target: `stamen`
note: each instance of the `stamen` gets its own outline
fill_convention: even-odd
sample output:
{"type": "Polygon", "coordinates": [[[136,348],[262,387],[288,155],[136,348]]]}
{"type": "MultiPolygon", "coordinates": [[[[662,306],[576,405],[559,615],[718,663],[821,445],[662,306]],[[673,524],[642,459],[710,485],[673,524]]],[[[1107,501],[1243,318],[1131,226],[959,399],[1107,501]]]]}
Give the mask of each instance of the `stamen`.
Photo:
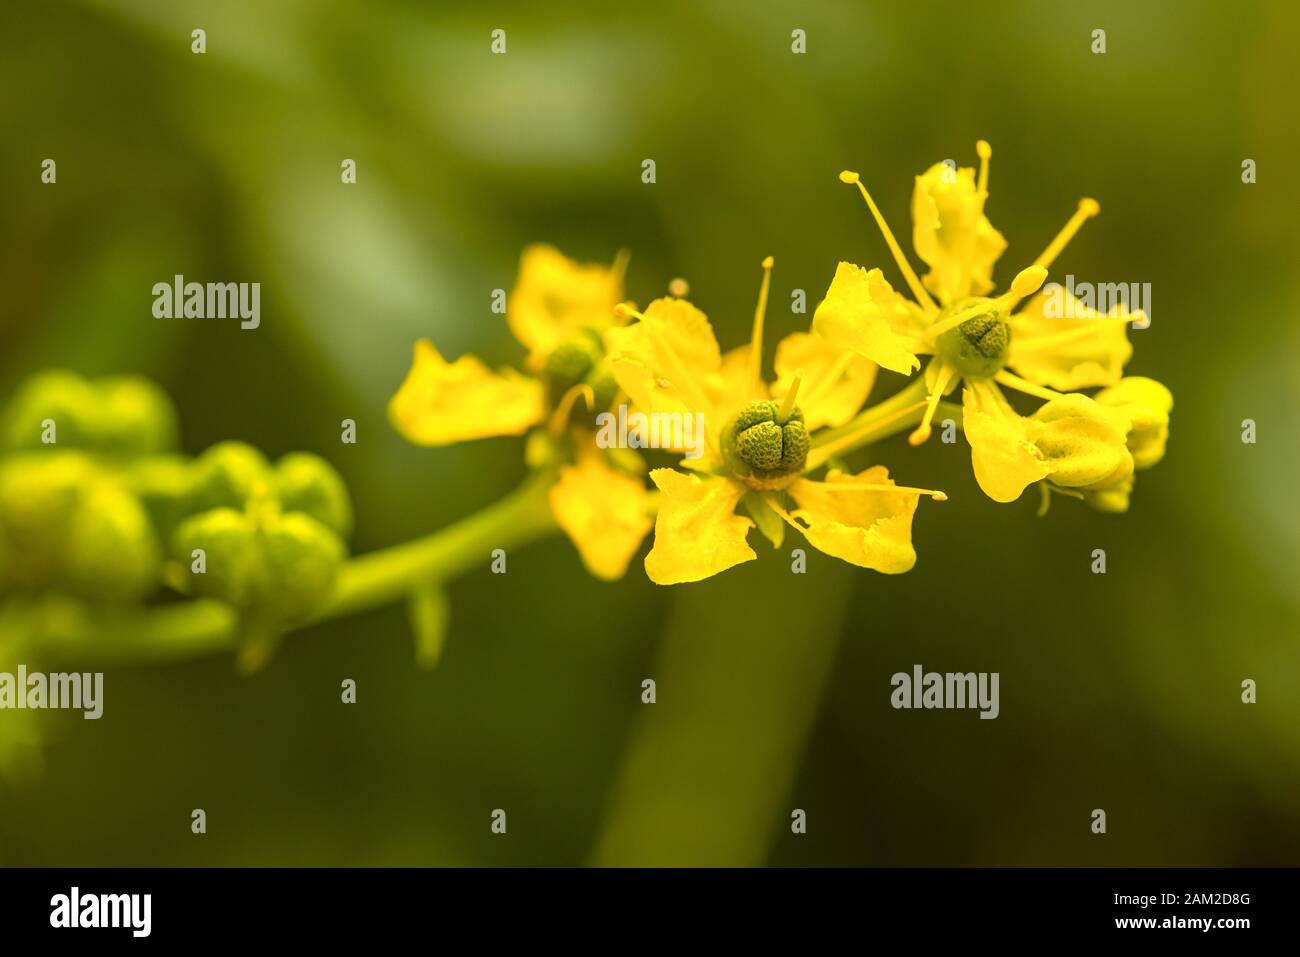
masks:
{"type": "Polygon", "coordinates": [[[924,287],[906,259],[901,248],[869,193],[861,182],[858,172],[842,171],[839,176],[843,183],[856,185],[864,198],[904,278],[916,299],[928,312],[935,313],[939,309],[924,287]]]}
{"type": "Polygon", "coordinates": [[[847,490],[851,491],[866,490],[884,492],[904,492],[930,497],[936,501],[947,501],[948,497],[944,491],[912,487],[882,484],[842,482],[827,482],[822,484],[826,490],[834,491],[847,490]]]}
{"type": "Polygon", "coordinates": [[[979,172],[977,190],[983,194],[987,194],[988,188],[989,163],[992,153],[990,144],[984,140],[978,140],[976,146],[976,150],[981,162],[979,172]]]}
{"type": "Polygon", "coordinates": [[[750,368],[750,380],[757,395],[762,393],[762,349],[764,325],[774,258],[769,255],[762,261],[763,275],[754,319],[749,360],[750,368]]]}
{"type": "Polygon", "coordinates": [[[994,380],[1020,392],[1050,401],[1062,397],[1062,393],[1043,387],[1038,386],[1004,369],[994,375],[994,380]]]}
{"type": "Polygon", "coordinates": [[[1038,290],[1046,279],[1047,271],[1044,267],[1035,264],[1023,270],[1013,279],[1010,290],[1001,296],[988,301],[974,304],[931,326],[926,331],[927,338],[932,342],[941,334],[960,325],[969,319],[993,311],[1007,313],[1022,299],[1038,290]]]}
{"type": "Polygon", "coordinates": [[[814,447],[807,458],[804,471],[811,472],[843,450],[853,448],[865,438],[898,420],[909,416],[925,406],[927,402],[923,400],[901,408],[883,417],[866,421],[860,427],[814,447]]]}
{"type": "Polygon", "coordinates": [[[568,390],[557,404],[549,423],[549,430],[552,436],[559,437],[568,421],[574,405],[579,397],[584,398],[588,409],[594,411],[595,399],[594,391],[591,386],[584,383],[578,383],[568,390]]]}
{"type": "Polygon", "coordinates": [[[1099,205],[1094,199],[1084,198],[1079,201],[1078,209],[1044,251],[1035,261],[1035,265],[1048,267],[1072,239],[1081,227],[1084,221],[1097,215],[1100,209],[1099,205]]]}
{"type": "Polygon", "coordinates": [[[803,370],[799,369],[795,372],[792,383],[782,402],[778,412],[776,421],[781,424],[786,422],[795,405],[795,401],[803,376],[803,370]]]}
{"type": "Polygon", "coordinates": [[[611,267],[611,271],[618,280],[621,286],[624,279],[630,258],[630,251],[625,249],[620,249],[616,255],[611,267]]]}
{"type": "Polygon", "coordinates": [[[932,432],[931,422],[937,409],[939,403],[955,370],[946,364],[942,364],[935,380],[934,390],[928,398],[924,415],[920,424],[908,437],[909,444],[915,447],[924,443],[930,436],[932,432]]]}
{"type": "Polygon", "coordinates": [[[835,362],[831,365],[823,376],[810,385],[805,394],[805,405],[809,406],[824,398],[839,382],[841,378],[847,371],[850,364],[857,355],[846,350],[841,352],[835,362]]]}
{"type": "Polygon", "coordinates": [[[684,278],[678,277],[671,280],[668,285],[668,290],[670,295],[676,298],[686,298],[689,293],[689,284],[684,278]]]}

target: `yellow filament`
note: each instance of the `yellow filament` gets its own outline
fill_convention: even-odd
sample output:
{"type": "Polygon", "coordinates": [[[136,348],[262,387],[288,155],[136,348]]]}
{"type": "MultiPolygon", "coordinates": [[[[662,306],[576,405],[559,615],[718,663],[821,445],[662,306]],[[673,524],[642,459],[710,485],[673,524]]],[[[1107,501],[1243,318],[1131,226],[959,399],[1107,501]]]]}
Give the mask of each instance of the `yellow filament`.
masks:
{"type": "Polygon", "coordinates": [[[1049,266],[1072,239],[1081,227],[1084,221],[1095,216],[1099,213],[1099,205],[1094,199],[1084,198],[1079,201],[1078,208],[1070,219],[1039,257],[1035,261],[1035,265],[1044,266],[1049,266]]]}
{"type": "Polygon", "coordinates": [[[931,423],[940,401],[955,371],[952,367],[943,363],[936,377],[933,391],[928,398],[924,415],[920,424],[908,437],[909,445],[918,446],[928,440],[932,432],[931,423]]]}
{"type": "Polygon", "coordinates": [[[861,182],[858,173],[851,171],[844,171],[839,174],[842,182],[856,185],[867,204],[902,274],[918,303],[931,313],[936,313],[939,309],[922,284],[905,257],[901,248],[869,193],[861,182]]]}
{"type": "Polygon", "coordinates": [[[1004,369],[995,374],[994,379],[998,382],[1012,389],[1047,400],[1060,398],[1062,393],[1043,387],[1038,386],[1004,369]]]}
{"type": "Polygon", "coordinates": [[[595,397],[594,392],[591,386],[584,383],[579,383],[568,390],[558,403],[549,423],[549,432],[556,437],[562,434],[574,406],[579,397],[584,398],[588,409],[594,411],[595,397]]]}
{"type": "Polygon", "coordinates": [[[771,274],[774,263],[773,257],[769,255],[762,261],[763,275],[754,319],[749,360],[750,368],[750,381],[757,395],[762,393],[762,350],[765,316],[770,288],[771,274]]]}

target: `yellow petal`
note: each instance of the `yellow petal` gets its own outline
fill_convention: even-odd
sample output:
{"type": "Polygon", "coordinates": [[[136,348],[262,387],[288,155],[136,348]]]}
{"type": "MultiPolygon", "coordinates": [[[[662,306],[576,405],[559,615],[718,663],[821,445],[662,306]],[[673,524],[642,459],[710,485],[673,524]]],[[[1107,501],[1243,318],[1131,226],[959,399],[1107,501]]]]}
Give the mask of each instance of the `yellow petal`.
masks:
{"type": "Polygon", "coordinates": [[[716,398],[716,409],[719,416],[725,418],[734,413],[751,400],[771,398],[766,384],[752,382],[750,365],[751,345],[747,343],[726,352],[722,357],[719,386],[716,398]]]}
{"type": "Polygon", "coordinates": [[[650,411],[713,413],[715,400],[721,390],[721,353],[711,326],[706,316],[686,300],[662,297],[651,303],[640,320],[624,328],[609,329],[605,335],[608,362],[619,385],[640,408],[650,411]]]}
{"type": "Polygon", "coordinates": [[[1011,319],[1012,337],[1007,365],[1028,381],[1064,392],[1117,383],[1133,351],[1127,337],[1128,322],[1137,314],[1125,314],[1116,307],[1107,316],[1083,306],[1060,285],[1034,297],[1026,307],[1011,319]]]}
{"type": "Polygon", "coordinates": [[[777,380],[772,392],[775,397],[783,397],[792,385],[795,373],[802,370],[803,377],[796,401],[803,412],[805,424],[810,431],[825,426],[835,427],[845,424],[858,412],[872,389],[877,369],[875,364],[862,357],[839,348],[820,336],[807,333],[794,333],[782,340],[776,349],[775,364],[777,380]]]}
{"type": "Polygon", "coordinates": [[[911,526],[918,499],[916,494],[852,488],[853,485],[893,485],[884,466],[875,466],[855,475],[832,470],[823,483],[800,478],[788,490],[799,506],[792,516],[807,524],[803,531],[809,542],[821,551],[855,565],[889,574],[905,573],[914,566],[916,557],[911,540],[911,526]]]}
{"type": "Polygon", "coordinates": [[[657,584],[666,585],[702,580],[757,556],[745,540],[753,521],[735,514],[735,507],[746,490],[739,483],[719,478],[705,478],[662,468],[651,471],[650,477],[662,493],[655,522],[655,545],[645,559],[647,576],[657,584]]]}
{"type": "Polygon", "coordinates": [[[923,278],[924,285],[944,304],[972,295],[985,295],[993,289],[992,267],[1006,247],[1006,240],[991,224],[983,212],[985,198],[977,190],[975,172],[972,168],[954,168],[937,163],[916,179],[912,203],[913,243],[918,255],[932,270],[923,278]]]}
{"type": "Polygon", "coordinates": [[[611,467],[593,445],[583,451],[577,464],[562,468],[557,483],[550,489],[550,503],[557,522],[578,550],[586,568],[595,577],[610,581],[621,578],[653,523],[648,514],[648,497],[643,482],[611,467]]]}
{"type": "Polygon", "coordinates": [[[463,356],[449,364],[427,339],[416,342],[413,364],[404,382],[390,401],[388,409],[390,421],[405,438],[418,445],[437,446],[472,439],[504,435],[521,435],[544,416],[542,384],[507,368],[495,374],[473,355],[463,356]]]}
{"type": "Polygon", "coordinates": [[[1034,441],[1050,467],[1053,484],[1069,488],[1089,488],[1098,490],[1116,487],[1132,477],[1134,465],[1125,440],[1131,422],[1123,412],[1102,406],[1084,394],[1071,393],[1049,401],[1033,414],[1032,421],[1037,426],[1034,441]]]}
{"type": "Polygon", "coordinates": [[[1042,453],[1033,442],[1034,424],[1015,412],[996,388],[988,383],[976,381],[968,386],[963,392],[963,429],[971,447],[972,465],[976,479],[982,490],[996,502],[1016,501],[1027,486],[1048,476],[1051,470],[1042,453]]]}
{"type": "Polygon", "coordinates": [[[879,269],[866,270],[849,262],[841,262],[824,298],[815,311],[812,326],[813,332],[839,348],[851,351],[885,368],[907,375],[920,366],[917,354],[926,350],[922,337],[925,321],[918,308],[892,289],[879,269]]]}
{"type": "Polygon", "coordinates": [[[1132,421],[1126,441],[1137,469],[1150,468],[1163,458],[1167,443],[1173,398],[1169,390],[1156,380],[1144,377],[1126,377],[1115,386],[1100,391],[1095,398],[1101,405],[1118,409],[1132,421]]]}
{"type": "Polygon", "coordinates": [[[535,244],[524,249],[516,284],[507,301],[506,321],[516,338],[530,350],[530,368],[536,368],[555,346],[584,327],[603,329],[617,323],[614,308],[623,298],[623,270],[620,264],[612,267],[574,262],[551,245],[535,244]]]}
{"type": "Polygon", "coordinates": [[[1084,500],[1091,507],[1099,511],[1107,513],[1123,513],[1128,511],[1134,481],[1130,478],[1114,486],[1098,490],[1083,490],[1084,500]]]}

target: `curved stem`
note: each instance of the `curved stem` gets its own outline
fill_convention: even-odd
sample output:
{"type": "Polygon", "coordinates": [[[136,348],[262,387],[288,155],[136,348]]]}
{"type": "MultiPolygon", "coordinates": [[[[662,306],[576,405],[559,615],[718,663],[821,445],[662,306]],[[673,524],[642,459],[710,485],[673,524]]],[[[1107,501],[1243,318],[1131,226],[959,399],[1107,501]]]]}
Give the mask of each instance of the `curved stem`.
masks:
{"type": "MultiPolygon", "coordinates": [[[[386,604],[433,582],[445,582],[489,561],[492,549],[518,547],[556,530],[547,495],[555,476],[547,469],[531,475],[518,489],[477,513],[427,536],[351,559],[341,570],[333,599],[303,627],[386,604]]],[[[56,655],[146,661],[176,660],[235,649],[240,638],[241,622],[232,606],[212,599],[197,599],[175,604],[114,614],[92,613],[72,602],[57,605],[41,621],[39,640],[42,652],[56,655]]]]}

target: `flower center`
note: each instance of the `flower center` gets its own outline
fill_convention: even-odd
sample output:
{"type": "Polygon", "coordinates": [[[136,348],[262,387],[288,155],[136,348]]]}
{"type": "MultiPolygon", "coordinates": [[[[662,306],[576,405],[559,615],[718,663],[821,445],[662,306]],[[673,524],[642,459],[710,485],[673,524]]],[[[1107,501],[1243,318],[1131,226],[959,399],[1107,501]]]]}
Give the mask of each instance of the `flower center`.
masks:
{"type": "Polygon", "coordinates": [[[804,468],[811,442],[799,407],[785,409],[771,400],[754,400],[744,407],[722,432],[723,458],[734,475],[752,487],[760,489],[774,489],[789,484],[804,468]]]}
{"type": "Polygon", "coordinates": [[[1011,329],[996,301],[991,299],[969,298],[952,303],[943,310],[937,322],[942,322],[947,316],[962,312],[968,312],[982,301],[989,304],[987,312],[978,312],[958,325],[940,334],[934,343],[938,355],[964,378],[988,378],[1001,371],[1006,361],[1011,338],[1011,329]]]}

